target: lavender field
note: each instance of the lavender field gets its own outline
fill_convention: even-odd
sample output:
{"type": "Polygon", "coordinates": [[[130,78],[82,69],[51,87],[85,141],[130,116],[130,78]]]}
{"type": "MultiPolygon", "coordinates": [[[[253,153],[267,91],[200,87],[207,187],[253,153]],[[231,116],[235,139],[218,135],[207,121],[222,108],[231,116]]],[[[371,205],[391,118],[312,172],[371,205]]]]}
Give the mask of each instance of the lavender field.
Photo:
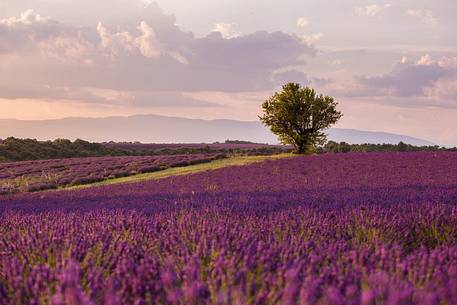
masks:
{"type": "Polygon", "coordinates": [[[153,181],[47,193],[20,194],[0,197],[0,304],[105,304],[259,304],[355,304],[457,304],[457,153],[446,152],[434,153],[412,153],[328,154],[288,158],[153,181]]]}
{"type": "Polygon", "coordinates": [[[97,182],[113,178],[123,177],[137,174],[157,171],[166,168],[184,166],[200,163],[208,162],[225,157],[221,154],[194,154],[190,155],[139,156],[119,157],[101,157],[79,158],[44,160],[28,161],[5,163],[0,163],[0,195],[21,192],[30,192],[57,188],[62,186],[86,184],[97,182]]]}

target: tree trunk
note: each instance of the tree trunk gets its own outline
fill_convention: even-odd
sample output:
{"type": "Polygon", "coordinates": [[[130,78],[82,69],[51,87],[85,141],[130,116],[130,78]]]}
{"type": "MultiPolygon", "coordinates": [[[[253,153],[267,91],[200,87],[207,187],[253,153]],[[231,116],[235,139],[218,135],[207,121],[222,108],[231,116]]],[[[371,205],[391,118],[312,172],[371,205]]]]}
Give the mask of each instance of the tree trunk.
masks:
{"type": "Polygon", "coordinates": [[[298,143],[296,146],[296,153],[299,154],[310,154],[314,152],[314,148],[312,144],[306,143],[298,143]]]}

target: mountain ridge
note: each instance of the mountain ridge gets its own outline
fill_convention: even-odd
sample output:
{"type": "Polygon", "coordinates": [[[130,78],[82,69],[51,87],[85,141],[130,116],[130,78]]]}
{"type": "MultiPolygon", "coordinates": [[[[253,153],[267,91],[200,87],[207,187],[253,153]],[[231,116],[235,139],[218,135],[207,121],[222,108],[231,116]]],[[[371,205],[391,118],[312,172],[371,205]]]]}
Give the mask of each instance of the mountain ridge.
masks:
{"type": "MultiPolygon", "coordinates": [[[[0,139],[12,136],[20,138],[35,138],[41,140],[48,140],[57,138],[80,139],[96,142],[114,141],[118,142],[139,141],[145,143],[208,143],[225,141],[227,139],[232,139],[274,144],[278,142],[276,137],[258,121],[242,121],[230,119],[214,119],[210,120],[174,117],[149,114],[141,114],[129,116],[113,116],[100,118],[70,117],[60,119],[34,120],[0,119],[0,139]]],[[[329,139],[338,142],[344,141],[353,144],[369,143],[378,144],[386,143],[395,144],[401,141],[410,144],[420,146],[429,146],[435,144],[430,141],[405,135],[384,132],[366,131],[354,129],[332,128],[327,131],[329,139]]]]}

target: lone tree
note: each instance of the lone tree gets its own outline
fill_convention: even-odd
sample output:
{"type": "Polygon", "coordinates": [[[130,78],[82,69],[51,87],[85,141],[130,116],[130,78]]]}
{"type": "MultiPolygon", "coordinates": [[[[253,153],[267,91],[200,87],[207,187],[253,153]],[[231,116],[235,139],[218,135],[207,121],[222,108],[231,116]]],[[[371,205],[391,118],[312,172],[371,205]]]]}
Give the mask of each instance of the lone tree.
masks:
{"type": "Polygon", "coordinates": [[[289,83],[284,85],[282,91],[276,93],[262,104],[264,115],[259,117],[262,123],[270,128],[272,132],[278,136],[280,141],[284,144],[290,144],[294,146],[296,153],[308,153],[313,152],[318,145],[323,145],[326,141],[326,134],[322,131],[333,125],[342,117],[342,113],[336,110],[338,103],[331,97],[316,94],[314,89],[307,87],[302,87],[296,83],[289,83]]]}

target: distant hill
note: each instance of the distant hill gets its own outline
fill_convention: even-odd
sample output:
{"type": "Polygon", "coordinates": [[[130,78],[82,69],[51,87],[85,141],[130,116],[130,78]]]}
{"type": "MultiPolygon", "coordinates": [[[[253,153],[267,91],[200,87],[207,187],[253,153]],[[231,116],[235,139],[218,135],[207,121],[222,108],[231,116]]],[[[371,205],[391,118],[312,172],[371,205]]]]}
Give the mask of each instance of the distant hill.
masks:
{"type": "MultiPolygon", "coordinates": [[[[228,139],[276,144],[278,139],[272,134],[259,122],[228,120],[205,120],[181,118],[152,115],[137,115],[126,117],[91,118],[68,118],[53,120],[0,120],[0,139],[12,136],[20,138],[35,138],[39,140],[44,140],[60,138],[74,139],[78,138],[94,142],[121,141],[139,141],[145,143],[203,143],[222,142],[228,139]]],[[[333,128],[328,131],[329,139],[338,142],[344,141],[351,144],[370,143],[386,143],[395,144],[401,141],[418,146],[435,145],[430,142],[422,139],[401,135],[379,132],[373,132],[348,129],[333,128]]]]}
{"type": "Polygon", "coordinates": [[[409,136],[395,134],[382,132],[378,132],[364,131],[352,129],[333,128],[328,131],[328,138],[336,142],[347,142],[351,144],[362,144],[366,143],[379,144],[397,144],[400,142],[402,142],[416,146],[431,146],[436,145],[429,141],[409,136]]]}

